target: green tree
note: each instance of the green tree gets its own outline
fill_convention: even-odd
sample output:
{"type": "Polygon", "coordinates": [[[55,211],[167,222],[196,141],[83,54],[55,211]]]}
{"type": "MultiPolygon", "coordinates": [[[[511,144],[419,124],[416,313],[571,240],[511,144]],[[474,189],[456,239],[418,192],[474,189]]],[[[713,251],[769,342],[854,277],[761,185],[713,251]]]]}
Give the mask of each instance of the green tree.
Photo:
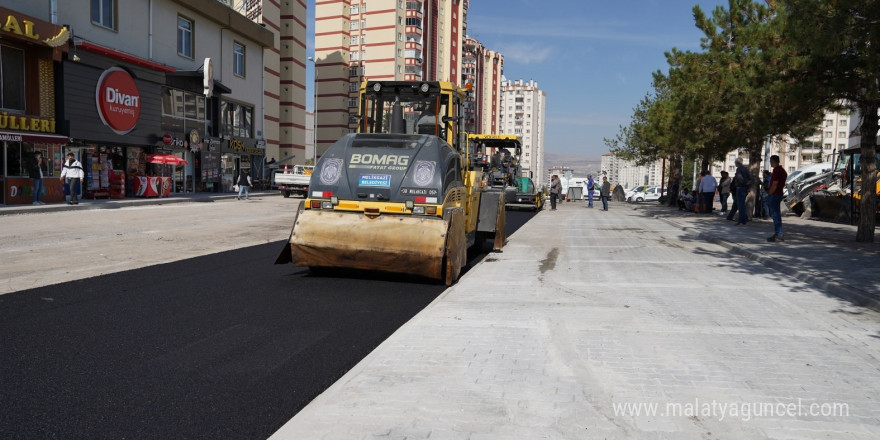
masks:
{"type": "Polygon", "coordinates": [[[875,233],[877,170],[876,143],[880,123],[878,113],[880,109],[880,0],[778,0],[787,18],[784,29],[790,37],[785,48],[792,56],[805,61],[788,75],[813,87],[812,102],[825,103],[839,101],[849,105],[860,113],[861,159],[862,178],[860,212],[856,241],[873,242],[875,233]]]}

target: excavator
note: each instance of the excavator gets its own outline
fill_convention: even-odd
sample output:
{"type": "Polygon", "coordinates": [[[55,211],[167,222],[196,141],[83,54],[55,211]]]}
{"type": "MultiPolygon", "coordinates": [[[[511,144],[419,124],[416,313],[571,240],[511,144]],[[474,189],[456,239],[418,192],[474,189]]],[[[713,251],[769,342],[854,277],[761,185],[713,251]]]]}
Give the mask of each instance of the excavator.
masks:
{"type": "Polygon", "coordinates": [[[467,134],[461,131],[466,91],[449,82],[367,81],[360,84],[358,130],[336,141],[316,163],[306,199],[298,206],[289,238],[276,263],[308,267],[317,273],[327,269],[345,268],[414,275],[440,281],[448,285],[455,283],[466,265],[468,248],[483,248],[490,239],[494,250],[501,250],[505,241],[505,205],[500,193],[488,190],[480,169],[473,167],[467,146],[467,134]]]}

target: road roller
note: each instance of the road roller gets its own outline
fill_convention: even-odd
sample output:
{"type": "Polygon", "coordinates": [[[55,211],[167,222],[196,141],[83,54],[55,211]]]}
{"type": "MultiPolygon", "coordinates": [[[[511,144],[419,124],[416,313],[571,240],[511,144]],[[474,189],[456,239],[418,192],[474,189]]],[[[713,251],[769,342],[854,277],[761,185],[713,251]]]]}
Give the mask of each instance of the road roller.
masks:
{"type": "Polygon", "coordinates": [[[483,169],[473,166],[463,125],[463,108],[468,91],[449,82],[367,81],[361,83],[359,95],[358,129],[335,142],[317,161],[310,182],[307,197],[299,204],[288,241],[275,263],[309,267],[314,270],[346,268],[421,276],[451,285],[456,281],[467,262],[467,250],[471,247],[501,249],[505,241],[505,204],[501,194],[486,187],[483,169]]]}

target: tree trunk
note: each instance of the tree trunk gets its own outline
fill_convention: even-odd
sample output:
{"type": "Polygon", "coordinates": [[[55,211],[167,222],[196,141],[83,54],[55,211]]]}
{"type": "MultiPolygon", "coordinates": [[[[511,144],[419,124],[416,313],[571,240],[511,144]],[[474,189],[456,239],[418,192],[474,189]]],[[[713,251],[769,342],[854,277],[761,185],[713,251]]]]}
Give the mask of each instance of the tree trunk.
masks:
{"type": "Polygon", "coordinates": [[[678,199],[681,188],[682,180],[682,162],[681,155],[677,154],[672,154],[669,159],[669,171],[667,183],[668,193],[668,206],[677,206],[678,199]]]}
{"type": "Polygon", "coordinates": [[[859,192],[861,196],[860,206],[860,213],[857,232],[856,241],[861,242],[874,242],[875,228],[875,219],[877,208],[877,166],[876,147],[878,128],[880,124],[878,120],[878,109],[880,109],[880,102],[872,101],[861,105],[862,119],[860,130],[861,140],[861,187],[859,192]]]}
{"type": "MultiPolygon", "coordinates": [[[[761,172],[762,168],[763,144],[759,143],[748,146],[749,163],[748,167],[752,180],[750,191],[746,199],[746,207],[749,220],[752,220],[755,212],[755,206],[760,195],[760,190],[759,186],[762,180],[761,172]]],[[[742,210],[742,207],[737,208],[742,210]]]]}

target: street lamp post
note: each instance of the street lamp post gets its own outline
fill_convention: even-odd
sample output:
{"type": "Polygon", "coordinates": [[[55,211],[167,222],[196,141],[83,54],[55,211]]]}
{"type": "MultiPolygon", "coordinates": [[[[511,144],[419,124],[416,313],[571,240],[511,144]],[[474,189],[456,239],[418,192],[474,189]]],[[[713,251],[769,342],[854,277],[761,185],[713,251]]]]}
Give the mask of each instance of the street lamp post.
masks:
{"type": "Polygon", "coordinates": [[[317,65],[315,57],[308,57],[308,60],[312,62],[313,66],[313,75],[314,79],[313,84],[313,162],[312,166],[316,165],[317,159],[318,137],[318,100],[317,102],[318,94],[318,76],[317,65]]]}

